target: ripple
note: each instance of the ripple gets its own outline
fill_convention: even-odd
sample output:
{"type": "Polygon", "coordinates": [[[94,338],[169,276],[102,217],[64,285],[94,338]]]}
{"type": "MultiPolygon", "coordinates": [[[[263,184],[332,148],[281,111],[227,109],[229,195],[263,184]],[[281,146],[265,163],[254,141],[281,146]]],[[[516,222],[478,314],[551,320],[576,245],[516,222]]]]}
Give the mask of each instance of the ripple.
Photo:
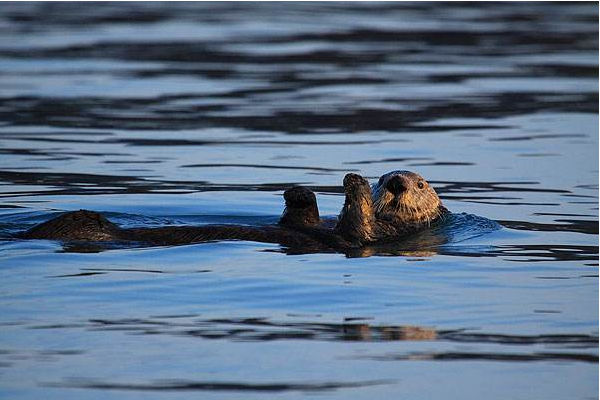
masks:
{"type": "Polygon", "coordinates": [[[515,353],[486,353],[464,352],[414,352],[406,354],[389,354],[383,355],[361,356],[355,357],[358,359],[368,359],[380,361],[489,361],[512,362],[546,362],[551,361],[580,362],[598,364],[598,356],[578,353],[556,353],[544,352],[527,354],[515,353]]]}
{"type": "MultiPolygon", "coordinates": [[[[362,341],[366,342],[413,341],[439,342],[461,344],[492,344],[508,346],[516,345],[523,346],[551,345],[556,349],[566,350],[575,348],[597,350],[599,337],[593,335],[579,334],[549,334],[527,335],[475,332],[469,329],[440,330],[430,327],[403,325],[381,325],[357,322],[366,318],[348,318],[344,323],[337,323],[317,321],[277,321],[267,318],[216,318],[204,319],[191,315],[159,316],[150,319],[139,318],[121,319],[93,319],[81,324],[66,324],[51,326],[29,326],[29,329],[84,329],[96,331],[121,331],[134,333],[138,335],[168,335],[183,336],[207,340],[261,341],[298,340],[346,342],[362,341]]],[[[594,359],[598,361],[597,354],[581,353],[575,354],[562,352],[548,354],[548,359],[542,354],[535,355],[523,353],[515,356],[514,361],[536,361],[560,359],[589,362],[594,359]]],[[[487,358],[500,361],[507,355],[502,350],[493,354],[480,354],[482,359],[487,358]]],[[[478,358],[476,353],[463,353],[466,359],[472,354],[472,358],[478,358]]]]}
{"type": "Polygon", "coordinates": [[[252,383],[230,382],[205,381],[164,380],[155,383],[139,384],[114,383],[83,379],[73,379],[63,382],[41,384],[46,387],[54,387],[88,389],[115,390],[152,391],[218,391],[261,392],[280,392],[297,391],[311,393],[316,392],[331,391],[341,389],[357,388],[369,386],[390,384],[395,382],[389,380],[361,381],[348,382],[298,383],[287,382],[279,383],[252,383]]]}

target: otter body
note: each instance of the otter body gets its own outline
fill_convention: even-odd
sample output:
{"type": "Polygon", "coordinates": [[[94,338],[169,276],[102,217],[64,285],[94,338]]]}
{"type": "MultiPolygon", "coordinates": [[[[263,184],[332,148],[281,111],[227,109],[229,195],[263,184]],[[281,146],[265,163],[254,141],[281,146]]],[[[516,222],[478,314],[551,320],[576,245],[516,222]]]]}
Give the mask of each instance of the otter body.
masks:
{"type": "MultiPolygon", "coordinates": [[[[297,230],[281,225],[254,226],[236,225],[175,226],[152,228],[136,228],[124,229],[111,222],[99,213],[86,210],[80,210],[62,214],[25,232],[21,237],[29,239],[41,239],[67,241],[124,242],[137,242],[141,244],[158,246],[165,245],[179,245],[197,243],[219,240],[244,240],[268,243],[277,243],[287,247],[313,247],[321,245],[329,232],[325,229],[316,229],[306,228],[304,233],[302,227],[297,230]],[[320,241],[315,238],[319,236],[319,230],[324,237],[320,241]],[[311,236],[310,231],[315,231],[311,236]]],[[[330,242],[334,248],[337,241],[343,247],[351,245],[332,235],[330,242]]]]}
{"type": "Polygon", "coordinates": [[[344,206],[337,220],[325,220],[320,218],[315,195],[310,189],[297,186],[285,191],[284,196],[286,207],[278,224],[263,226],[230,225],[174,226],[155,228],[140,228],[122,229],[97,212],[83,210],[66,213],[34,227],[20,235],[24,238],[68,241],[114,242],[136,242],[147,245],[178,245],[220,240],[244,240],[280,244],[289,248],[308,248],[337,251],[362,247],[370,244],[396,240],[416,232],[443,218],[448,211],[444,208],[436,193],[419,174],[406,171],[393,171],[381,177],[371,190],[367,181],[359,175],[349,174],[344,178],[345,200],[344,206]]]}

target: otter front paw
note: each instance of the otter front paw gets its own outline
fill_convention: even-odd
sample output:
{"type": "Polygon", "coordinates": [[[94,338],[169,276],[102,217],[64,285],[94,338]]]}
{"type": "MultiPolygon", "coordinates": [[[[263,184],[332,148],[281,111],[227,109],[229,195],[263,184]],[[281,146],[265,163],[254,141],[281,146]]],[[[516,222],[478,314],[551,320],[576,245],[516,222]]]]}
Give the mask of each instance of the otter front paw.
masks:
{"type": "Polygon", "coordinates": [[[370,191],[370,189],[368,181],[360,175],[352,173],[348,173],[344,178],[343,182],[344,188],[346,193],[351,193],[366,190],[370,191]]]}
{"type": "Polygon", "coordinates": [[[311,227],[319,225],[320,220],[316,197],[312,190],[298,185],[284,191],[285,206],[286,205],[284,212],[280,219],[279,223],[283,225],[298,227],[311,227]]]}
{"type": "Polygon", "coordinates": [[[295,186],[284,191],[284,196],[286,207],[297,208],[306,208],[316,203],[316,197],[314,193],[309,189],[305,187],[299,186],[295,186]]]}

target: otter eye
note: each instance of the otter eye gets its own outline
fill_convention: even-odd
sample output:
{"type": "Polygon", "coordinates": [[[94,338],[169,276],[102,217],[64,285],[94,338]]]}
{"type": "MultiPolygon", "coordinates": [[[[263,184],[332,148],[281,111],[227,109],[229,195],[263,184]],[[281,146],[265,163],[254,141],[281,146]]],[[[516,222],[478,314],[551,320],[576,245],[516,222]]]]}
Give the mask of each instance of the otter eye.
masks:
{"type": "Polygon", "coordinates": [[[423,189],[424,187],[424,183],[421,181],[420,180],[417,184],[417,185],[419,189],[423,189]]]}

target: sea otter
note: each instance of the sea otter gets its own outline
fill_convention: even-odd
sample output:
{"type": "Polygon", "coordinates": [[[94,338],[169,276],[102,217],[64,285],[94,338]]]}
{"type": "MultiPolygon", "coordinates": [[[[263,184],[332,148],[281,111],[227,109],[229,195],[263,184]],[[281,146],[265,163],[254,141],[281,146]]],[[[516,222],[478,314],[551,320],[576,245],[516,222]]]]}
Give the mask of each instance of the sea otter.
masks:
{"type": "Polygon", "coordinates": [[[403,238],[443,219],[448,212],[431,186],[417,173],[406,171],[393,171],[382,176],[371,188],[366,179],[356,174],[347,174],[344,179],[345,202],[338,218],[330,219],[320,217],[315,194],[310,189],[299,186],[292,187],[284,192],[285,208],[278,224],[262,226],[231,225],[177,226],[154,228],[140,228],[122,229],[97,212],[84,210],[68,212],[32,228],[19,236],[29,239],[44,239],[65,241],[118,242],[136,242],[142,245],[178,245],[220,240],[245,240],[269,243],[277,243],[289,248],[310,248],[339,251],[364,247],[375,243],[388,242],[403,238]]]}

